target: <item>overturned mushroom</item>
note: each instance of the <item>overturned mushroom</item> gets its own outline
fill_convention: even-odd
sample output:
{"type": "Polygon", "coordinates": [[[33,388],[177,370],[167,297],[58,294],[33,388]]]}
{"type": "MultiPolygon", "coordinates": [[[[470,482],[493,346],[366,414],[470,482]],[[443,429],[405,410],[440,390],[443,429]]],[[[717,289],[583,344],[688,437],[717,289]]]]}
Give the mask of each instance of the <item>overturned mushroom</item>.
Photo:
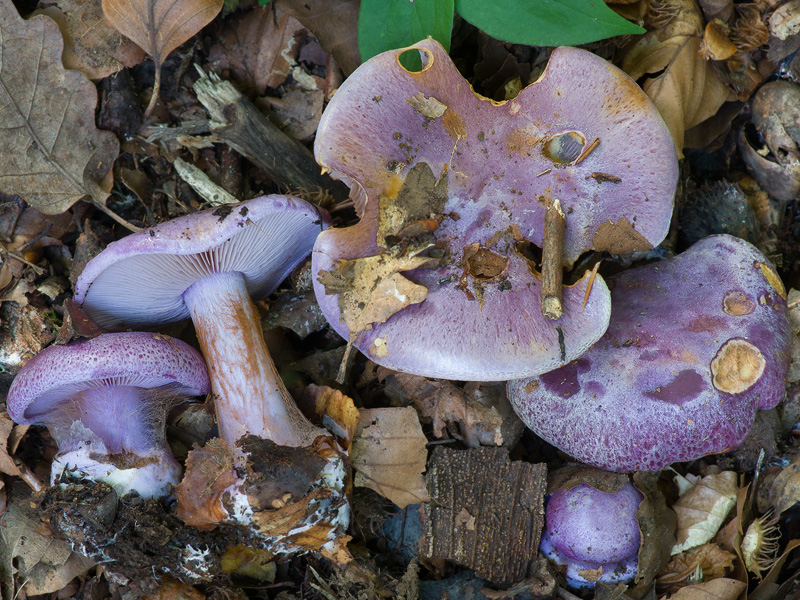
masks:
{"type": "Polygon", "coordinates": [[[312,261],[317,299],[333,328],[373,360],[392,369],[454,379],[499,380],[540,374],[575,359],[601,336],[607,326],[610,310],[609,294],[601,277],[588,274],[564,288],[561,299],[545,290],[547,317],[543,316],[543,282],[539,264],[548,208],[559,208],[565,226],[552,226],[556,236],[563,231],[563,248],[540,258],[559,271],[590,249],[620,253],[649,249],[662,241],[668,229],[677,174],[675,150],[667,128],[646,95],[624,73],[592,53],[572,48],[556,48],[542,77],[512,100],[500,104],[475,94],[438,43],[428,39],[410,49],[387,52],[369,60],[348,78],[326,109],[315,142],[317,162],[352,185],[362,221],[350,228],[324,231],[315,244],[312,261]],[[408,72],[398,60],[405,51],[420,52],[424,65],[419,72],[408,72]]]}
{"type": "Polygon", "coordinates": [[[561,368],[532,379],[509,381],[509,399],[523,422],[541,437],[582,462],[613,471],[659,470],[674,462],[690,460],[739,445],[753,424],[756,409],[771,409],[784,398],[784,383],[789,364],[790,332],[783,284],[765,257],[748,242],[728,235],[716,235],[705,238],[677,257],[631,270],[608,278],[614,310],[607,333],[583,356],[561,368]]]}
{"type": "Polygon", "coordinates": [[[168,410],[187,397],[206,394],[211,388],[203,356],[182,341],[158,334],[128,332],[104,335],[63,346],[50,346],[27,363],[13,381],[7,399],[7,409],[12,419],[19,423],[46,425],[60,448],[52,467],[52,483],[57,483],[63,475],[106,482],[121,494],[135,491],[144,497],[165,496],[180,479],[181,468],[170,452],[165,439],[165,421],[168,410]]]}

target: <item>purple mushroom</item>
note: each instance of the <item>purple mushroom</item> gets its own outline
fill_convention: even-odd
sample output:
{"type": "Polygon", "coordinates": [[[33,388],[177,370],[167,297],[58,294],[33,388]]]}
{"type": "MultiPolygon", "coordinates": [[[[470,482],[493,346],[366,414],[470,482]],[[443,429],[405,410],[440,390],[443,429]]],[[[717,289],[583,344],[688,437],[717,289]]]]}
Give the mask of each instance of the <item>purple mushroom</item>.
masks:
{"type": "Polygon", "coordinates": [[[578,359],[561,368],[535,378],[510,381],[508,387],[510,401],[523,422],[539,436],[580,461],[612,471],[659,470],[674,462],[690,460],[738,446],[753,424],[756,409],[771,409],[782,400],[790,355],[790,330],[783,284],[766,258],[748,242],[728,235],[716,235],[705,238],[677,257],[620,273],[608,279],[614,308],[609,329],[600,341],[578,359]]]}
{"type": "Polygon", "coordinates": [[[627,583],[633,580],[637,573],[641,536],[636,513],[644,497],[631,483],[626,483],[615,493],[602,492],[587,484],[581,484],[569,489],[561,489],[553,493],[547,501],[545,512],[545,525],[539,549],[545,557],[566,569],[566,581],[569,586],[576,589],[592,587],[599,581],[613,583],[618,582],[627,583]]]}
{"type": "Polygon", "coordinates": [[[201,354],[180,340],[157,334],[127,332],[108,334],[62,346],[50,346],[26,363],[12,383],[7,398],[7,411],[17,423],[46,425],[60,448],[52,467],[52,483],[57,483],[63,472],[108,483],[121,494],[136,490],[143,497],[162,497],[180,480],[181,468],[170,452],[165,440],[165,417],[170,408],[187,397],[208,394],[211,383],[201,354]]]}
{"type": "Polygon", "coordinates": [[[609,293],[601,277],[586,275],[563,289],[561,318],[543,318],[542,281],[537,256],[543,244],[546,210],[559,204],[566,224],[562,251],[552,258],[558,273],[589,249],[619,253],[650,249],[662,241],[668,230],[677,175],[677,161],[670,133],[649,99],[627,75],[591,52],[565,47],[554,50],[543,76],[510,101],[499,103],[475,94],[437,41],[425,40],[408,49],[386,52],[367,61],[344,82],[322,116],[315,143],[317,162],[353,186],[362,220],[353,227],[323,231],[314,247],[312,262],[317,300],[334,329],[377,363],[396,370],[458,380],[504,380],[543,373],[575,359],[605,332],[610,314],[609,293]],[[418,50],[425,66],[418,72],[407,71],[398,60],[401,53],[418,50]],[[400,287],[401,278],[417,285],[412,296],[400,287]],[[372,280],[351,280],[360,270],[371,273],[372,280]],[[398,299],[394,313],[386,307],[398,299]]]}
{"type": "Polygon", "coordinates": [[[307,256],[318,233],[327,226],[327,214],[296,197],[271,195],[184,216],[115,241],[89,263],[75,284],[75,299],[100,326],[111,331],[129,328],[153,328],[191,316],[211,375],[220,437],[232,446],[241,437],[249,433],[288,446],[307,446],[322,432],[303,416],[283,384],[266,348],[257,311],[250,297],[262,298],[273,292],[283,279],[307,256]]]}

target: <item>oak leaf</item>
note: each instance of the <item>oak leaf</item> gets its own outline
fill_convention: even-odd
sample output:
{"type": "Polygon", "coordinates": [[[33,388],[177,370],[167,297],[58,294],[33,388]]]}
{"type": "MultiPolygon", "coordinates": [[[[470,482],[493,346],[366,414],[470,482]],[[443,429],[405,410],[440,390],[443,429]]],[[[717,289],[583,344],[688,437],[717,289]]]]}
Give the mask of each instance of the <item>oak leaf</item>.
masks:
{"type": "Polygon", "coordinates": [[[102,6],[104,15],[110,24],[117,30],[135,43],[152,57],[155,65],[155,80],[153,92],[146,114],[150,113],[157,99],[160,86],[161,65],[170,52],[197,33],[215,18],[223,7],[223,0],[102,0],[102,6]]]}
{"type": "Polygon", "coordinates": [[[64,212],[80,199],[88,196],[102,208],[111,188],[111,167],[119,151],[118,141],[113,133],[95,128],[96,89],[82,73],[63,69],[62,63],[62,35],[53,19],[41,15],[25,21],[19,15],[10,0],[0,0],[0,31],[9,32],[0,43],[0,103],[3,107],[0,122],[0,191],[21,196],[31,205],[45,214],[54,215],[64,212]]]}
{"type": "Polygon", "coordinates": [[[703,16],[694,0],[660,0],[652,5],[647,21],[655,28],[640,38],[625,55],[621,67],[636,81],[650,75],[641,86],[659,110],[672,134],[678,154],[682,153],[685,131],[714,115],[728,97],[728,90],[711,63],[703,58],[703,37],[705,29],[703,16]]]}
{"type": "Polygon", "coordinates": [[[427,439],[423,433],[415,410],[411,407],[398,408],[362,409],[351,453],[352,462],[355,470],[355,485],[372,489],[384,496],[402,508],[429,500],[422,473],[425,469],[427,454],[427,439]]]}
{"type": "Polygon", "coordinates": [[[52,18],[58,24],[64,39],[63,63],[66,68],[80,71],[92,79],[100,79],[117,72],[126,67],[132,67],[140,63],[145,57],[143,51],[108,24],[102,12],[100,3],[77,0],[57,0],[51,3],[44,2],[40,3],[40,12],[52,18]]]}

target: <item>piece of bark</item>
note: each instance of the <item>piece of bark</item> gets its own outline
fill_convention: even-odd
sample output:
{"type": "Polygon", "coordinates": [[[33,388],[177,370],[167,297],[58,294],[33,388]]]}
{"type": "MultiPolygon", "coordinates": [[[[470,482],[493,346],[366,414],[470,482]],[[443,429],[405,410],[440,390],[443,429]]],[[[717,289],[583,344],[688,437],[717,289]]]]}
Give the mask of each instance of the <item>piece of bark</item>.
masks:
{"type": "Polygon", "coordinates": [[[557,320],[563,315],[562,300],[563,260],[564,237],[566,224],[565,215],[558,199],[554,199],[546,208],[543,235],[542,260],[542,288],[541,292],[542,304],[542,315],[551,320],[557,320]]]}
{"type": "Polygon", "coordinates": [[[323,192],[337,202],[345,201],[350,194],[346,185],[323,175],[311,152],[299,142],[286,135],[262,113],[230,83],[212,73],[201,78],[193,85],[198,98],[211,115],[210,130],[218,140],[226,143],[250,160],[276,183],[293,191],[304,191],[310,194],[323,192]]]}
{"type": "Polygon", "coordinates": [[[543,501],[546,488],[546,465],[509,460],[507,451],[501,448],[487,448],[456,450],[437,447],[433,453],[425,480],[432,500],[423,507],[424,530],[421,553],[428,558],[445,558],[474,570],[476,574],[502,587],[525,579],[530,563],[536,558],[544,517],[543,501]]]}

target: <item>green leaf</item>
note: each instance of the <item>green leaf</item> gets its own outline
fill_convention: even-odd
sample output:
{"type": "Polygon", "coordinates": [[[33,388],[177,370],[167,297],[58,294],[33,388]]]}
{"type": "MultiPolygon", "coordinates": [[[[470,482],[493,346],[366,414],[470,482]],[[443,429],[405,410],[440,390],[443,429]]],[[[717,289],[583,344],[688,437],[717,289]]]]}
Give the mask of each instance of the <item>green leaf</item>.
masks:
{"type": "MultiPolygon", "coordinates": [[[[385,51],[409,46],[430,36],[438,41],[449,51],[454,12],[454,0],[361,0],[358,28],[358,42],[362,60],[366,60],[377,54],[385,51]]],[[[412,70],[421,66],[407,64],[403,65],[412,70]]],[[[408,58],[413,56],[419,63],[419,58],[408,52],[408,58]]]]}
{"type": "Polygon", "coordinates": [[[642,34],[645,30],[619,16],[601,0],[456,0],[456,10],[461,17],[496,39],[514,43],[541,46],[578,45],[621,34],[642,34]]]}

